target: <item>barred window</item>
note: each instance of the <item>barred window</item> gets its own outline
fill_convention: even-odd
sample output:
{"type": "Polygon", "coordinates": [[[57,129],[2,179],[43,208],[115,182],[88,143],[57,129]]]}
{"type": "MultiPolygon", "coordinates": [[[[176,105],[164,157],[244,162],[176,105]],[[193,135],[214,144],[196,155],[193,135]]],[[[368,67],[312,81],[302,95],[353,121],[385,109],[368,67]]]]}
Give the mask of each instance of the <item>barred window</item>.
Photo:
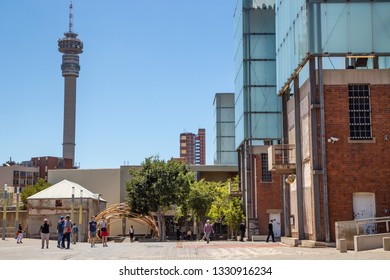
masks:
{"type": "Polygon", "coordinates": [[[266,153],[262,153],[261,156],[261,162],[262,178],[262,182],[272,182],[272,172],[268,170],[268,154],[266,153]]]}
{"type": "Polygon", "coordinates": [[[370,91],[369,84],[348,84],[349,104],[349,115],[350,137],[351,140],[372,140],[371,116],[370,95],[370,91]]]}

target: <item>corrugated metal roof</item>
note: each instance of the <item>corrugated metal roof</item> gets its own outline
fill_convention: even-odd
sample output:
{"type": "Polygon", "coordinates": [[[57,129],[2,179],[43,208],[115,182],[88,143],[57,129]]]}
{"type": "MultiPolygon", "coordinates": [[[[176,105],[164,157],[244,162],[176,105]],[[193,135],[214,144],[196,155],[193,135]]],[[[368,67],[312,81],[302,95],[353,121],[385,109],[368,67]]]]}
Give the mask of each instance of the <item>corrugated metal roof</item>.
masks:
{"type": "MultiPolygon", "coordinates": [[[[95,194],[78,184],[67,180],[64,180],[60,182],[27,198],[28,199],[57,199],[61,198],[63,199],[72,197],[72,187],[75,190],[74,195],[75,199],[80,197],[82,189],[83,193],[82,198],[87,198],[98,199],[98,194],[95,194]]],[[[100,198],[101,201],[105,201],[104,199],[100,198]]]]}

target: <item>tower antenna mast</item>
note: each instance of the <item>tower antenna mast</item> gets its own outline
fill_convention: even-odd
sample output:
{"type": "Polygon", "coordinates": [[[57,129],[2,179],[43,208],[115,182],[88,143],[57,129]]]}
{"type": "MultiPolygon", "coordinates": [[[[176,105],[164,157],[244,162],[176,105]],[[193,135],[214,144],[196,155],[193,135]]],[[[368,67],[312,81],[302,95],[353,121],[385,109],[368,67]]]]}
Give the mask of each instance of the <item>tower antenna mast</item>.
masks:
{"type": "Polygon", "coordinates": [[[73,11],[72,0],[70,2],[70,6],[69,21],[69,33],[72,33],[73,32],[72,28],[73,30],[73,11]]]}

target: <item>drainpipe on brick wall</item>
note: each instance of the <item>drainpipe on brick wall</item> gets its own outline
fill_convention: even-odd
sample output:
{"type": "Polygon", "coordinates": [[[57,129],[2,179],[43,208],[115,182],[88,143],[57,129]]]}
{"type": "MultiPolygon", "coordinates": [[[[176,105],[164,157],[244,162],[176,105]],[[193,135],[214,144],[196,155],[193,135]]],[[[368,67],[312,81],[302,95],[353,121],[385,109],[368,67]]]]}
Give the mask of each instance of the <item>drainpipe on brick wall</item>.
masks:
{"type": "Polygon", "coordinates": [[[325,125],[324,102],[324,93],[323,76],[322,57],[318,57],[318,82],[320,102],[320,129],[321,147],[321,151],[322,167],[323,173],[322,177],[323,181],[323,202],[324,218],[324,222],[325,238],[326,242],[330,242],[329,214],[328,205],[328,199],[327,180],[326,157],[326,148],[325,129],[325,125]]]}
{"type": "Polygon", "coordinates": [[[299,75],[294,78],[294,104],[295,126],[295,136],[296,158],[296,183],[297,207],[298,225],[298,229],[299,239],[301,240],[305,239],[303,213],[304,213],[303,204],[303,198],[302,161],[301,125],[300,106],[299,80],[299,75]]]}
{"type": "Polygon", "coordinates": [[[313,197],[314,218],[315,240],[318,241],[322,239],[321,223],[320,206],[320,177],[323,171],[320,168],[318,153],[318,143],[317,114],[320,107],[317,101],[316,88],[317,82],[316,84],[315,57],[311,57],[309,61],[310,75],[310,101],[311,105],[310,109],[311,125],[311,155],[312,165],[311,163],[312,173],[313,197]]]}
{"type": "MultiPolygon", "coordinates": [[[[287,237],[291,237],[290,211],[290,189],[289,184],[286,183],[286,175],[283,175],[282,178],[283,201],[284,225],[284,235],[287,237]]],[[[282,144],[288,144],[288,120],[287,103],[289,99],[290,92],[289,90],[283,94],[282,97],[282,112],[283,124],[283,137],[282,144]]]]}

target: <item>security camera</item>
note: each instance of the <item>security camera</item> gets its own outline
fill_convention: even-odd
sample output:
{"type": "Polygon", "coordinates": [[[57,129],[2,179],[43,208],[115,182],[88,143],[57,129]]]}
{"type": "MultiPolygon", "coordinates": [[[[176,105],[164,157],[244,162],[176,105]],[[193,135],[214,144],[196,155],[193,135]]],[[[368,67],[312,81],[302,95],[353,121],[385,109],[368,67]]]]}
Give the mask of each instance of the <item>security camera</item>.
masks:
{"type": "Polygon", "coordinates": [[[338,140],[339,142],[339,138],[335,137],[330,137],[328,140],[328,142],[333,143],[337,142],[338,140]]]}

